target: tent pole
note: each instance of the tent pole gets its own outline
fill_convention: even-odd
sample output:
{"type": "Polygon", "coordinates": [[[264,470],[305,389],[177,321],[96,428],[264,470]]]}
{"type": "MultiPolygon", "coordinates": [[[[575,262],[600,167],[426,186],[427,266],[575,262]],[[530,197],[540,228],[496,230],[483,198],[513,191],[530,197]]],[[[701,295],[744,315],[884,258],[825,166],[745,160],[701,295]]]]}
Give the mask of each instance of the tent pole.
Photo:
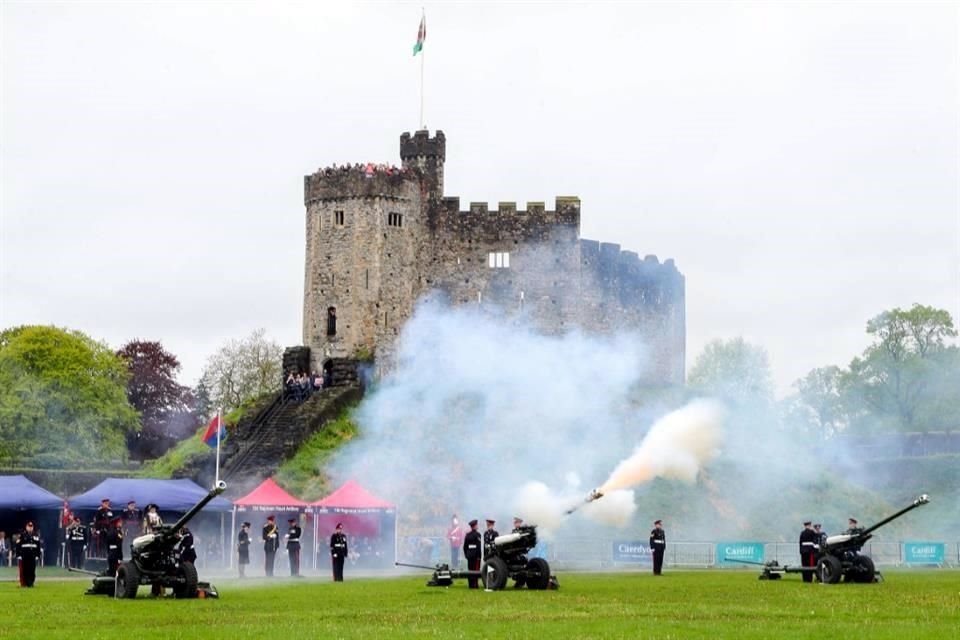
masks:
{"type": "Polygon", "coordinates": [[[235,541],[235,530],[237,509],[235,505],[234,506],[232,514],[231,527],[231,534],[229,544],[227,545],[230,550],[229,555],[230,559],[228,568],[232,570],[234,568],[233,565],[234,554],[232,550],[233,539],[235,541]]]}

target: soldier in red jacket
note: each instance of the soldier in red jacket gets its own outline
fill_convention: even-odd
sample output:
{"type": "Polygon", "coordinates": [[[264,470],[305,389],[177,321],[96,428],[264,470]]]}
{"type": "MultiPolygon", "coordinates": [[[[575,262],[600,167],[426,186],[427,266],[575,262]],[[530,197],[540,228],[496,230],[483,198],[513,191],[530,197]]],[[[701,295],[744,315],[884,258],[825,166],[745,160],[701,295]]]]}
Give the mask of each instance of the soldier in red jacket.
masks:
{"type": "Polygon", "coordinates": [[[457,516],[455,513],[452,517],[451,525],[447,532],[447,538],[450,548],[450,556],[451,560],[450,565],[451,569],[457,569],[459,566],[459,554],[464,541],[465,533],[460,524],[457,516]]]}

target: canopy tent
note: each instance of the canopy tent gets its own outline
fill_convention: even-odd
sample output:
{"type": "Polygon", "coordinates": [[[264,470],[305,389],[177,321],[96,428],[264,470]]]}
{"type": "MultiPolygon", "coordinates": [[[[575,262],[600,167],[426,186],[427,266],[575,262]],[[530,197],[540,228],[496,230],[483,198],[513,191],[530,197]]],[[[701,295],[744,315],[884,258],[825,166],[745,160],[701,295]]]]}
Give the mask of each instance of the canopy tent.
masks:
{"type": "MultiPolygon", "coordinates": [[[[381,564],[393,564],[396,558],[397,529],[395,505],[373,495],[353,480],[349,480],[330,495],[313,503],[316,516],[317,535],[322,537],[332,534],[337,523],[342,523],[346,534],[354,539],[353,551],[362,538],[370,549],[382,553],[381,564]],[[387,549],[386,541],[391,541],[392,550],[387,549]]],[[[362,554],[364,549],[356,549],[362,554]]]]}
{"type": "MultiPolygon", "coordinates": [[[[126,479],[108,478],[86,492],[68,499],[72,511],[91,510],[98,509],[103,498],[110,499],[113,507],[120,510],[130,501],[135,501],[140,508],[151,503],[157,504],[162,512],[186,512],[209,493],[190,479],[163,480],[159,479],[126,479]]],[[[212,500],[204,507],[204,511],[223,512],[231,511],[232,505],[226,498],[218,497],[212,500]]]]}
{"type": "Polygon", "coordinates": [[[0,475],[0,531],[6,531],[7,545],[11,544],[12,534],[22,530],[28,520],[33,521],[42,538],[44,545],[44,564],[51,564],[50,558],[57,558],[57,534],[60,517],[60,510],[64,504],[63,499],[37,485],[22,475],[0,475]]]}
{"type": "MultiPolygon", "coordinates": [[[[283,531],[289,517],[295,517],[300,521],[305,513],[309,514],[310,504],[292,496],[275,482],[272,478],[268,478],[249,493],[234,502],[234,509],[231,527],[231,540],[236,540],[238,514],[246,514],[258,512],[264,513],[263,520],[269,515],[276,516],[276,526],[283,531]]],[[[251,545],[255,556],[260,554],[257,550],[260,545],[251,545]]],[[[301,543],[302,548],[309,549],[314,546],[301,543]]],[[[251,536],[255,542],[260,539],[259,534],[251,536]]],[[[254,526],[260,526],[262,522],[250,522],[254,526]]],[[[230,567],[233,566],[234,559],[231,553],[230,567]]],[[[310,527],[304,527],[309,533],[310,527]]]]}
{"type": "Polygon", "coordinates": [[[9,476],[0,476],[0,509],[20,511],[33,510],[60,509],[64,503],[63,499],[37,485],[22,475],[13,475],[9,476]]]}

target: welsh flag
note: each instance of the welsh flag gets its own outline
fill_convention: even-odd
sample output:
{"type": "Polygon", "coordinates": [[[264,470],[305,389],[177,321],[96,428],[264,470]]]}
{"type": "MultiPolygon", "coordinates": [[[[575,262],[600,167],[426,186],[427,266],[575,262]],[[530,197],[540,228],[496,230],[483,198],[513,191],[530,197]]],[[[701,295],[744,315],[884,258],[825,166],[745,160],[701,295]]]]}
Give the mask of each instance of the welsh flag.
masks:
{"type": "Polygon", "coordinates": [[[417,36],[417,41],[413,48],[413,55],[415,56],[422,50],[424,41],[426,36],[425,13],[422,17],[417,36]]]}
{"type": "Polygon", "coordinates": [[[216,448],[219,441],[223,441],[227,435],[226,425],[219,414],[213,417],[202,437],[203,442],[212,448],[216,448]]]}

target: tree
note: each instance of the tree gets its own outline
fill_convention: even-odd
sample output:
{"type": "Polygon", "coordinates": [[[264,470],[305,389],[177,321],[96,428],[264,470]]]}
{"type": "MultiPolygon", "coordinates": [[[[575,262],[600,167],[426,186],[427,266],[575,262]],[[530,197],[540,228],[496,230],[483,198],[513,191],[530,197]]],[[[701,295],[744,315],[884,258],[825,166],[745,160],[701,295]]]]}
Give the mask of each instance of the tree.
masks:
{"type": "Polygon", "coordinates": [[[0,332],[0,460],[40,466],[61,466],[65,464],[79,464],[125,458],[124,437],[139,427],[138,415],[126,399],[127,367],[106,345],[93,340],[81,332],[46,326],[22,326],[0,332]]]}
{"type": "Polygon", "coordinates": [[[774,390],[768,354],[763,347],[749,344],[741,336],[727,341],[717,339],[708,343],[697,359],[688,376],[688,385],[693,389],[719,397],[734,405],[760,406],[767,407],[773,403],[774,390]]]}
{"type": "Polygon", "coordinates": [[[844,371],[835,365],[812,370],[802,379],[794,383],[797,393],[795,398],[788,398],[784,403],[791,423],[824,439],[829,437],[844,429],[849,422],[848,411],[843,402],[844,380],[844,371]]]}
{"type": "Polygon", "coordinates": [[[237,408],[245,401],[269,392],[278,390],[281,384],[282,366],[282,349],[279,344],[265,338],[265,330],[259,329],[243,340],[230,340],[209,358],[201,378],[201,382],[209,392],[209,397],[213,405],[222,407],[225,412],[237,408]]]}
{"type": "Polygon", "coordinates": [[[128,438],[128,446],[132,455],[140,459],[157,457],[179,440],[195,432],[198,425],[198,420],[192,409],[193,398],[189,388],[178,383],[175,378],[181,366],[177,358],[165,350],[159,342],[133,340],[123,346],[117,353],[127,364],[130,375],[127,386],[127,396],[130,403],[141,415],[142,430],[128,438]]]}
{"type": "Polygon", "coordinates": [[[957,347],[949,345],[947,339],[958,336],[949,312],[915,303],[908,312],[898,308],[883,312],[868,321],[867,332],[876,338],[860,358],[854,358],[845,377],[849,404],[859,404],[872,420],[908,430],[942,428],[946,425],[936,423],[945,417],[942,410],[953,403],[944,403],[944,393],[951,396],[950,389],[943,389],[943,380],[956,379],[958,362],[957,347]]]}

